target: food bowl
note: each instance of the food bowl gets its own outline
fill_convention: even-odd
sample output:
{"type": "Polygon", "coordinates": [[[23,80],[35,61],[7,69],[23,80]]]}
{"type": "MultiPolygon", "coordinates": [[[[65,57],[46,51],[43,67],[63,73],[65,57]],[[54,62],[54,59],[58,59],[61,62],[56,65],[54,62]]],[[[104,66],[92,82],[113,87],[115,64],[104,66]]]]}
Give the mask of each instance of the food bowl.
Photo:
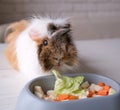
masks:
{"type": "Polygon", "coordinates": [[[39,77],[31,81],[25,86],[21,92],[20,97],[19,95],[18,101],[16,106],[16,110],[120,110],[120,85],[115,81],[110,78],[104,76],[88,73],[78,73],[74,74],[64,74],[71,77],[72,77],[80,75],[84,76],[86,80],[92,83],[104,82],[105,84],[110,85],[114,90],[115,88],[116,93],[112,95],[99,97],[89,98],[77,100],[67,101],[59,102],[55,102],[47,101],[43,99],[38,98],[38,97],[33,94],[33,90],[34,86],[38,85],[42,87],[44,91],[50,90],[54,88],[55,78],[53,75],[39,77]]]}

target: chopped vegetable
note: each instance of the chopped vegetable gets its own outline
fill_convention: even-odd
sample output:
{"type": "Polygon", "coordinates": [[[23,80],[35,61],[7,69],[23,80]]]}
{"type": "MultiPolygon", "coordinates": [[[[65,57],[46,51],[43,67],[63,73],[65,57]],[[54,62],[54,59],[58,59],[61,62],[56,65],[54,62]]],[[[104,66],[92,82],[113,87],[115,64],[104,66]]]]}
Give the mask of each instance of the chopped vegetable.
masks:
{"type": "Polygon", "coordinates": [[[108,93],[108,91],[104,89],[103,90],[99,90],[97,93],[97,95],[106,96],[108,93]]]}
{"type": "Polygon", "coordinates": [[[79,98],[76,96],[65,94],[61,94],[60,96],[59,94],[55,100],[57,101],[70,100],[75,100],[79,98]]]}
{"type": "Polygon", "coordinates": [[[91,83],[91,84],[87,81],[83,82],[84,78],[84,76],[71,77],[59,75],[61,74],[57,71],[55,70],[51,71],[53,72],[56,78],[54,89],[55,90],[48,90],[46,93],[46,95],[40,86],[35,86],[34,89],[34,94],[40,98],[42,98],[49,101],[64,101],[75,100],[79,99],[88,98],[104,96],[115,94],[116,91],[108,85],[107,86],[104,82],[100,82],[96,84],[95,83],[91,83]]]}
{"type": "Polygon", "coordinates": [[[110,95],[115,94],[115,90],[112,88],[110,88],[108,95],[110,95]]]}
{"type": "Polygon", "coordinates": [[[93,96],[95,93],[96,92],[90,91],[89,92],[89,93],[87,97],[93,97],[93,96]]]}
{"type": "Polygon", "coordinates": [[[101,82],[100,81],[97,85],[101,86],[101,87],[105,86],[105,83],[101,82]]]}
{"type": "Polygon", "coordinates": [[[88,81],[86,81],[81,84],[81,88],[85,89],[89,87],[90,85],[88,81]]]}
{"type": "Polygon", "coordinates": [[[109,91],[110,90],[110,86],[106,85],[102,87],[104,88],[102,89],[109,91]]]}
{"type": "Polygon", "coordinates": [[[101,90],[100,89],[97,93],[97,95],[101,95],[104,96],[108,95],[110,88],[110,86],[106,85],[104,85],[101,90]]]}
{"type": "Polygon", "coordinates": [[[40,98],[44,98],[44,94],[45,95],[41,87],[42,86],[35,86],[34,89],[34,94],[40,98]]]}
{"type": "Polygon", "coordinates": [[[71,77],[65,76],[61,76],[58,71],[54,70],[52,71],[56,77],[55,85],[54,90],[54,91],[56,95],[65,94],[77,94],[79,92],[80,94],[80,90],[79,87],[80,89],[80,84],[83,82],[84,78],[83,76],[71,77]]]}
{"type": "Polygon", "coordinates": [[[98,91],[102,89],[102,87],[92,83],[90,87],[89,86],[90,90],[91,91],[93,92],[98,91]]]}

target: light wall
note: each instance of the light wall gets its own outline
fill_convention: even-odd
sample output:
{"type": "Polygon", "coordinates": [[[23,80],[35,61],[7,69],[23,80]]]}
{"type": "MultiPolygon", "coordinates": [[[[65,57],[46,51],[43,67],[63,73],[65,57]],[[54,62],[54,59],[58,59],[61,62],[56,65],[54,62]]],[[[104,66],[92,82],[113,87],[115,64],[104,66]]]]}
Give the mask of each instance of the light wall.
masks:
{"type": "Polygon", "coordinates": [[[109,38],[120,37],[120,0],[0,0],[0,24],[8,23],[11,22],[25,18],[29,18],[32,14],[36,15],[38,14],[43,16],[45,15],[49,15],[59,17],[70,17],[73,25],[74,35],[75,39],[88,39],[109,38]]]}

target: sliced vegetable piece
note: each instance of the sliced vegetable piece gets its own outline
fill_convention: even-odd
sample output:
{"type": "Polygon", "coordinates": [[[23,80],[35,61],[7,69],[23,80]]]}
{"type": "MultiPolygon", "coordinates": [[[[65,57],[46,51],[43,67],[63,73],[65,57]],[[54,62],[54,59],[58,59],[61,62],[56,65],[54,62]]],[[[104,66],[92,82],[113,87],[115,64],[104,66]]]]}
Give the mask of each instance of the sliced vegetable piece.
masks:
{"type": "Polygon", "coordinates": [[[99,95],[104,96],[108,95],[108,91],[104,89],[102,90],[100,90],[95,94],[99,95]]]}
{"type": "Polygon", "coordinates": [[[100,81],[97,85],[101,86],[101,87],[105,86],[105,83],[101,82],[100,81]]]}
{"type": "Polygon", "coordinates": [[[79,98],[76,96],[65,94],[60,94],[62,95],[58,95],[56,99],[56,101],[60,101],[69,100],[75,100],[79,98]]]}

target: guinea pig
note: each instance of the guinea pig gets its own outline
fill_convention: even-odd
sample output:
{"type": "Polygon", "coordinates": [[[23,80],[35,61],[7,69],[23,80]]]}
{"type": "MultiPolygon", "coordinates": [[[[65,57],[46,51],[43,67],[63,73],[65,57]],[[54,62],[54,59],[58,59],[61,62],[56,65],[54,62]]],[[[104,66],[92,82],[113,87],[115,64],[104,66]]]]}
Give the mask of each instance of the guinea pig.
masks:
{"type": "Polygon", "coordinates": [[[79,68],[80,64],[77,50],[72,38],[72,30],[70,22],[67,19],[63,18],[37,18],[37,17],[27,21],[21,21],[16,23],[18,24],[13,23],[12,26],[9,26],[8,29],[12,30],[11,32],[7,34],[6,38],[8,43],[8,46],[5,51],[5,55],[10,64],[17,70],[21,73],[23,73],[28,76],[32,76],[32,79],[34,76],[38,76],[50,74],[52,69],[56,69],[62,73],[69,73],[76,72],[79,68]]]}

